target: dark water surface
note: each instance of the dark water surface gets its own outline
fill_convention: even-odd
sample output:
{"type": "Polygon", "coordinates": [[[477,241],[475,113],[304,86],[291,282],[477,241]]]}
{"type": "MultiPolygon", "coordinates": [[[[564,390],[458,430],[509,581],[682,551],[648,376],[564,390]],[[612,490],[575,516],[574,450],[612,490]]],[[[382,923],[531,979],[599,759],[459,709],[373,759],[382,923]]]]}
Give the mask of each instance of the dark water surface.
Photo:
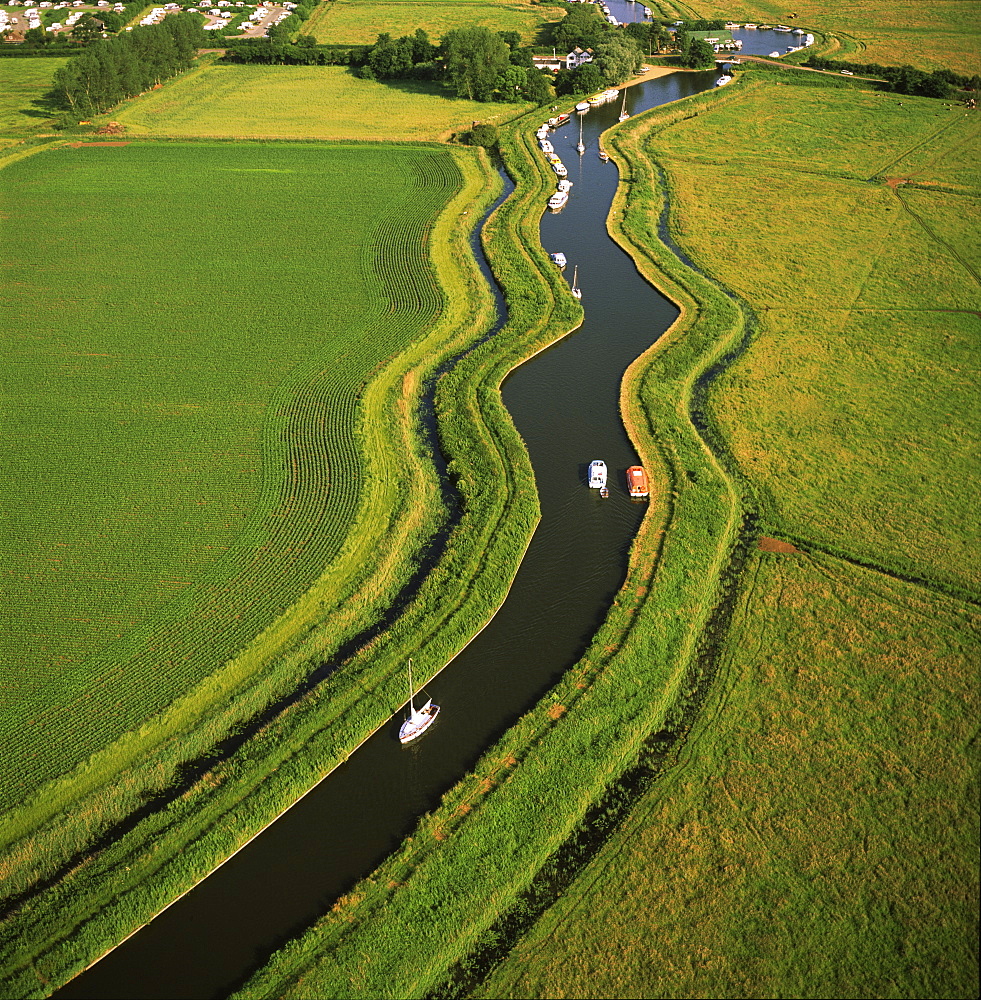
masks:
{"type": "MultiPolygon", "coordinates": [[[[579,117],[554,135],[553,142],[575,184],[564,212],[543,217],[541,232],[545,249],[563,251],[569,258],[568,277],[577,263],[586,318],[582,328],[511,374],[502,394],[528,447],[535,470],[543,517],[507,601],[489,626],[426,689],[443,708],[437,724],[418,744],[403,749],[397,742],[398,719],[380,731],[347,762],[238,855],[119,948],[55,995],[80,998],[205,998],[226,996],[277,947],[308,925],[397,846],[424,812],[473,765],[487,746],[533,704],[583,652],[624,578],[629,547],[646,508],[627,497],[623,471],[637,460],[619,418],[619,387],[625,368],[666,330],[677,312],[639,276],[631,260],[607,236],[605,222],[618,178],[616,167],[597,158],[597,136],[617,121],[621,101],[591,111],[582,118],[586,154],[578,156],[579,117]],[[585,466],[599,457],[610,469],[610,497],[605,501],[585,486],[585,466]]],[[[626,107],[631,114],[712,87],[715,72],[666,76],[628,89],[626,107]]]]}

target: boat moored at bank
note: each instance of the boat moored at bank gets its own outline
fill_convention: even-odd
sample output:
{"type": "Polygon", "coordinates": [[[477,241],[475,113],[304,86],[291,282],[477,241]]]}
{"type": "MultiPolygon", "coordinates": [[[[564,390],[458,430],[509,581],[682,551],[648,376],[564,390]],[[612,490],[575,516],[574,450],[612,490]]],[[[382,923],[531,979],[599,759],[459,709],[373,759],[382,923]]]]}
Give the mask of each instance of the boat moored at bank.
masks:
{"type": "Polygon", "coordinates": [[[642,466],[631,466],[626,471],[626,478],[629,495],[633,498],[645,498],[649,496],[649,484],[647,475],[642,466]]]}

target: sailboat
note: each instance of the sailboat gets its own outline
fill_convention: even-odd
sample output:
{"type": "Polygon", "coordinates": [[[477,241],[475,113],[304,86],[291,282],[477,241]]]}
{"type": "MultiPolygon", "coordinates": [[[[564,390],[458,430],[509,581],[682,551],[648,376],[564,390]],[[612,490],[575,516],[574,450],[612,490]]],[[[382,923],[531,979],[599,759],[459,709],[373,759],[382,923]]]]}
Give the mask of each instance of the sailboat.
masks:
{"type": "Polygon", "coordinates": [[[440,710],[438,705],[434,705],[430,699],[417,711],[414,707],[414,694],[412,682],[412,661],[410,658],[408,671],[409,679],[409,716],[400,727],[399,736],[400,743],[405,744],[410,742],[422,735],[431,725],[435,720],[440,710]]]}
{"type": "Polygon", "coordinates": [[[576,148],[579,154],[582,155],[585,151],[585,146],[583,142],[583,119],[580,115],[580,134],[579,141],[576,148]]]}
{"type": "Polygon", "coordinates": [[[625,109],[627,88],[624,88],[623,93],[623,99],[620,116],[618,120],[621,122],[627,120],[630,116],[625,109]]]}
{"type": "Polygon", "coordinates": [[[582,299],[582,293],[577,284],[578,267],[577,264],[574,268],[574,273],[571,290],[573,296],[577,299],[582,299]]]}

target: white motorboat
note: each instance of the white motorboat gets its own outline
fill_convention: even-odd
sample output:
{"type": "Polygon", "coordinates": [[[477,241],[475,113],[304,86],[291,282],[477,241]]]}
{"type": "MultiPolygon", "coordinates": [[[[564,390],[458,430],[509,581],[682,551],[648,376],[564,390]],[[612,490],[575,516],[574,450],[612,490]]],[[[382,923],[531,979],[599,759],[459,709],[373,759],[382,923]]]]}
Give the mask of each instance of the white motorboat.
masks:
{"type": "Polygon", "coordinates": [[[556,187],[557,191],[569,193],[573,185],[573,181],[566,179],[558,180],[556,187]]]}
{"type": "Polygon", "coordinates": [[[590,106],[587,101],[577,103],[575,110],[581,114],[588,112],[590,106]]]}
{"type": "Polygon", "coordinates": [[[553,164],[553,169],[557,176],[564,178],[568,176],[568,171],[564,164],[558,162],[553,164]]]}
{"type": "Polygon", "coordinates": [[[440,710],[439,706],[434,704],[430,698],[418,711],[414,706],[414,694],[412,682],[412,662],[410,658],[409,663],[409,716],[402,724],[399,731],[399,739],[402,744],[409,743],[423,734],[434,722],[440,710]]]}
{"type": "Polygon", "coordinates": [[[589,468],[588,477],[589,487],[593,489],[605,489],[607,481],[607,468],[605,463],[600,460],[595,460],[590,463],[589,468]]]}
{"type": "Polygon", "coordinates": [[[569,199],[568,193],[564,191],[557,191],[552,194],[548,201],[548,207],[553,211],[560,211],[567,203],[569,199]]]}
{"type": "Polygon", "coordinates": [[[564,269],[567,265],[567,257],[561,252],[550,253],[550,258],[560,269],[564,269]]]}
{"type": "Polygon", "coordinates": [[[728,83],[733,79],[729,74],[724,74],[720,76],[716,82],[715,86],[719,87],[723,86],[728,83]]]}
{"type": "Polygon", "coordinates": [[[547,139],[540,139],[539,143],[541,150],[545,153],[554,153],[554,148],[551,142],[547,139]]]}

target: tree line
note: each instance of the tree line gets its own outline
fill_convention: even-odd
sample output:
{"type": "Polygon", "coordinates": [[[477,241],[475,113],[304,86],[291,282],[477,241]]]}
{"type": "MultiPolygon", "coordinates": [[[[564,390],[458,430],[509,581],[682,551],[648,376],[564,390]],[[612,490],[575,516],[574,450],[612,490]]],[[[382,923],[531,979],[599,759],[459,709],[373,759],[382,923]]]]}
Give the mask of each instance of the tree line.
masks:
{"type": "Polygon", "coordinates": [[[943,68],[929,73],[906,65],[898,67],[827,59],[818,57],[809,57],[804,64],[812,68],[839,72],[843,69],[847,69],[861,76],[885,80],[893,92],[907,95],[946,99],[951,99],[956,89],[976,91],[981,87],[981,78],[977,75],[969,77],[943,68]]]}
{"type": "Polygon", "coordinates": [[[66,64],[55,72],[53,80],[53,94],[56,101],[67,111],[81,119],[107,111],[124,99],[138,95],[185,70],[190,66],[198,48],[204,41],[200,19],[194,15],[179,14],[167,17],[158,25],[139,27],[118,36],[96,42],[68,60],[66,64]]]}

